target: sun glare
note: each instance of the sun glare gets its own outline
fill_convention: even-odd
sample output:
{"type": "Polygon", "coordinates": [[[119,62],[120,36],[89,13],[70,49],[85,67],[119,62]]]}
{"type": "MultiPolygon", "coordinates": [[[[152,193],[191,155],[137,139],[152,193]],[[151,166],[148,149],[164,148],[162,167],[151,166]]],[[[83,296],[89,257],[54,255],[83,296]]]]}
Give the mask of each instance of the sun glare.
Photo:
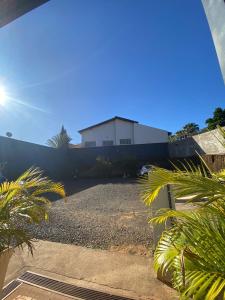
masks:
{"type": "Polygon", "coordinates": [[[0,86],[0,105],[2,105],[2,106],[6,103],[7,99],[7,95],[4,87],[2,86],[0,86]]]}

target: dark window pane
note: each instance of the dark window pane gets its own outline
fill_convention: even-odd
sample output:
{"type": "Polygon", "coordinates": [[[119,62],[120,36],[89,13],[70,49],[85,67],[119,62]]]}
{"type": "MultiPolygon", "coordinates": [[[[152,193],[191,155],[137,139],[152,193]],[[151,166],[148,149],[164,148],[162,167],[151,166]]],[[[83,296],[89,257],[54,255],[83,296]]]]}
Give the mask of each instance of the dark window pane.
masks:
{"type": "Polygon", "coordinates": [[[120,139],[120,144],[123,145],[127,145],[131,144],[131,139],[120,139]]]}
{"type": "Polygon", "coordinates": [[[113,141],[111,140],[106,140],[102,142],[102,145],[105,146],[112,146],[113,145],[113,141]]]}
{"type": "Polygon", "coordinates": [[[86,141],[85,143],[85,147],[96,147],[96,141],[86,141]]]}

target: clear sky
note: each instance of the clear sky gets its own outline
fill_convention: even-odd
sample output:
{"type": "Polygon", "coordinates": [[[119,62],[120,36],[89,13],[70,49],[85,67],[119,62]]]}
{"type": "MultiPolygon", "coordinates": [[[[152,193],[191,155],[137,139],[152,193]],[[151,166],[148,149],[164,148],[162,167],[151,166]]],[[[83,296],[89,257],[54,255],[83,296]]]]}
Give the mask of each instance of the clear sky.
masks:
{"type": "Polygon", "coordinates": [[[52,0],[0,29],[0,85],[4,85],[11,99],[0,109],[0,135],[5,135],[6,131],[12,132],[14,138],[44,144],[46,140],[58,132],[63,123],[76,144],[80,140],[78,130],[116,115],[136,120],[143,124],[168,130],[173,132],[180,129],[186,122],[197,122],[202,128],[206,118],[210,117],[215,107],[225,106],[225,89],[207,22],[200,0],[52,0]]]}

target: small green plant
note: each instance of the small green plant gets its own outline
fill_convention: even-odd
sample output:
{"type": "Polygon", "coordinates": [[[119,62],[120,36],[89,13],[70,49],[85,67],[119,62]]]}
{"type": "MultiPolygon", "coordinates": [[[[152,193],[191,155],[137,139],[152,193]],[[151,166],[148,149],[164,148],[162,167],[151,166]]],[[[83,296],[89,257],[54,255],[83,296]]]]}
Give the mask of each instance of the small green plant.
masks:
{"type": "Polygon", "coordinates": [[[54,193],[60,195],[61,197],[65,197],[65,192],[63,187],[60,183],[56,183],[43,176],[41,171],[36,168],[31,168],[21,175],[17,180],[9,182],[5,182],[0,185],[0,253],[11,247],[22,247],[25,243],[32,254],[33,250],[32,238],[29,234],[26,229],[18,227],[18,223],[22,222],[29,223],[39,223],[43,220],[48,220],[48,209],[50,205],[50,201],[46,198],[48,193],[54,193]]]}
{"type": "MultiPolygon", "coordinates": [[[[156,270],[162,274],[167,273],[172,274],[173,282],[173,286],[180,292],[180,299],[210,300],[219,299],[225,299],[225,190],[225,169],[218,172],[212,172],[202,159],[202,164],[197,166],[190,162],[182,163],[182,169],[175,166],[175,170],[171,171],[160,168],[154,168],[146,178],[142,179],[142,198],[146,205],[151,205],[157,198],[161,189],[168,185],[172,186],[173,194],[175,198],[188,197],[187,203],[194,203],[195,208],[179,211],[168,209],[162,209],[149,221],[157,224],[166,223],[168,219],[173,218],[172,226],[164,231],[158,244],[154,256],[154,265],[156,270]]],[[[221,128],[221,132],[225,137],[225,131],[221,128]]]]}

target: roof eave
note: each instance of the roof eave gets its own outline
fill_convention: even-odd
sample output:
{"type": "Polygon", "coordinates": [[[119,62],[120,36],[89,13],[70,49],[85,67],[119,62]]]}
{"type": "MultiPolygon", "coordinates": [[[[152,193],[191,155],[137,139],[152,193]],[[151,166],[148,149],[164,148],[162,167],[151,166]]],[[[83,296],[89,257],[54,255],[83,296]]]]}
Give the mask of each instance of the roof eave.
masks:
{"type": "Polygon", "coordinates": [[[80,134],[83,133],[83,132],[94,128],[105,124],[113,121],[117,119],[120,120],[127,122],[134,123],[138,123],[138,121],[136,121],[129,119],[124,118],[117,116],[116,116],[112,118],[99,123],[93,125],[86,128],[82,129],[78,131],[80,134]]]}

